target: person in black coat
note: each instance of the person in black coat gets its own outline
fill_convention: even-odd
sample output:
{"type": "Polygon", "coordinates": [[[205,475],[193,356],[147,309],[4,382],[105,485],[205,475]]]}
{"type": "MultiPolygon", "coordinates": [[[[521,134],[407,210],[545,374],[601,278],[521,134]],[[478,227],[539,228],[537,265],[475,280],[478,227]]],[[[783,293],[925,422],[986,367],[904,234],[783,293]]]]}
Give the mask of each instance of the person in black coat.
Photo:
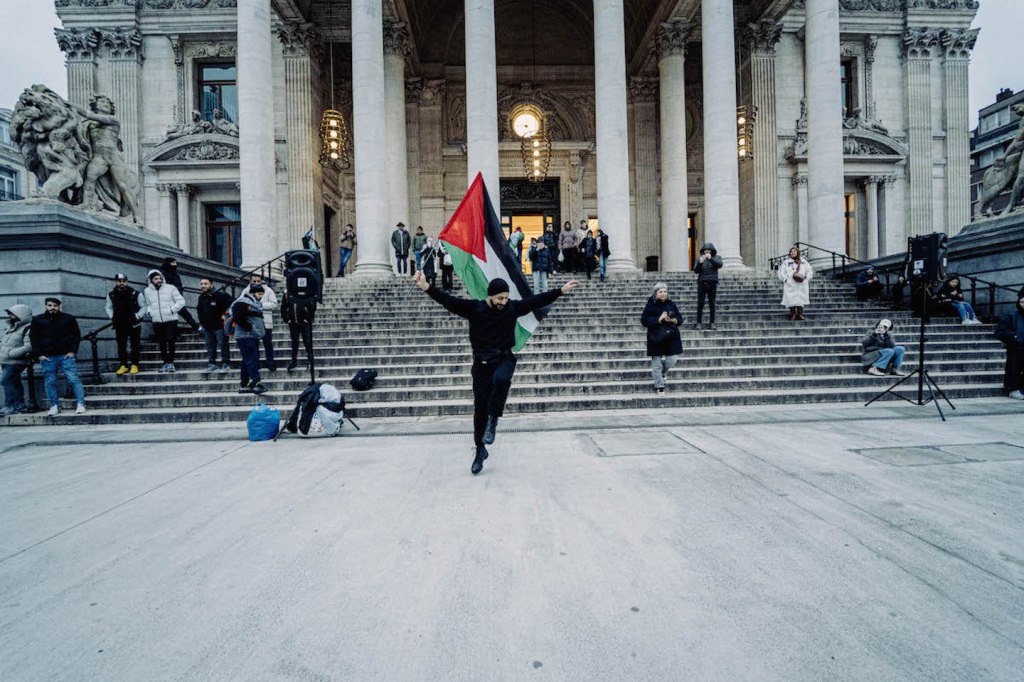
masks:
{"type": "Polygon", "coordinates": [[[200,325],[202,326],[208,358],[208,365],[207,372],[213,372],[226,373],[230,371],[230,341],[224,329],[224,315],[233,303],[232,297],[223,290],[214,290],[212,280],[205,277],[200,279],[200,288],[201,292],[198,298],[196,307],[200,325]],[[220,349],[221,363],[219,368],[216,361],[218,348],[220,349]]]}
{"type": "Polygon", "coordinates": [[[600,281],[605,281],[607,272],[607,260],[610,255],[609,242],[609,237],[604,231],[598,228],[597,235],[597,240],[598,244],[597,248],[598,266],[600,277],[600,281]]]}
{"type": "Polygon", "coordinates": [[[281,312],[282,318],[288,325],[291,341],[291,361],[285,370],[292,371],[297,367],[298,346],[300,335],[307,355],[307,362],[312,364],[313,358],[313,348],[312,327],[316,310],[316,301],[302,302],[292,302],[286,292],[281,299],[281,312]]]}
{"type": "Polygon", "coordinates": [[[655,285],[653,295],[649,298],[641,316],[641,323],[647,330],[647,353],[652,359],[652,375],[656,392],[661,393],[665,392],[665,379],[668,372],[677,362],[682,352],[681,338],[678,329],[681,322],[681,316],[677,307],[669,298],[667,284],[660,282],[655,285]]]}
{"type": "MultiPolygon", "coordinates": [[[[163,276],[165,282],[173,285],[184,298],[185,290],[182,283],[181,277],[177,270],[177,261],[173,258],[169,257],[164,259],[159,269],[163,276]]],[[[182,308],[178,312],[179,317],[190,326],[195,333],[199,333],[200,329],[199,325],[186,308],[182,308]]]]}
{"type": "Polygon", "coordinates": [[[141,293],[128,285],[125,273],[117,273],[114,278],[116,286],[108,293],[105,304],[105,310],[115,332],[119,363],[119,367],[115,373],[120,376],[130,372],[133,376],[139,373],[139,367],[141,328],[141,313],[146,301],[141,293]]]}
{"type": "Polygon", "coordinates": [[[1018,400],[1024,400],[1024,286],[1018,292],[1016,305],[1011,313],[1001,316],[997,327],[994,333],[997,338],[1005,344],[1007,353],[1004,378],[1004,388],[1010,398],[1018,400]]]}
{"type": "Polygon", "coordinates": [[[855,287],[858,300],[874,300],[879,298],[883,290],[883,286],[873,266],[869,266],[857,275],[855,282],[855,287]]]}
{"type": "Polygon", "coordinates": [[[472,373],[474,398],[474,438],[476,453],[470,472],[475,475],[481,471],[483,462],[489,455],[485,446],[494,442],[497,421],[502,416],[517,361],[514,351],[517,321],[522,316],[554,303],[561,295],[569,293],[580,284],[573,279],[561,287],[520,300],[510,300],[508,282],[498,277],[489,282],[486,300],[469,300],[453,296],[434,288],[421,272],[417,272],[414,281],[417,286],[449,311],[468,320],[470,341],[473,355],[472,373]]]}
{"type": "Polygon", "coordinates": [[[45,302],[45,312],[32,318],[30,329],[32,356],[40,362],[44,372],[44,387],[50,406],[48,416],[56,416],[60,414],[57,375],[58,370],[63,371],[66,381],[72,388],[76,402],[76,415],[85,413],[85,396],[84,387],[78,373],[77,354],[81,339],[80,329],[75,317],[61,311],[62,302],[57,297],[46,297],[45,302]]]}
{"type": "Polygon", "coordinates": [[[705,298],[709,305],[709,325],[711,329],[718,329],[715,323],[716,317],[716,300],[719,277],[718,272],[723,266],[723,260],[718,254],[713,243],[708,242],[701,247],[700,255],[693,269],[697,274],[697,308],[695,329],[703,329],[702,320],[705,298]]]}

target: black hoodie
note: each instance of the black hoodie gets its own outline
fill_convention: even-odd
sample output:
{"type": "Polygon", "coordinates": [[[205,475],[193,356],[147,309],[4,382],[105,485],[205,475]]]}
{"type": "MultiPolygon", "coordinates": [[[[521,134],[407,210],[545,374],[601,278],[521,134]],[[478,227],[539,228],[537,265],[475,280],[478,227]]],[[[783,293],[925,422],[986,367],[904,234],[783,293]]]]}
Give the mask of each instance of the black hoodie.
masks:
{"type": "Polygon", "coordinates": [[[697,273],[698,281],[712,281],[717,282],[719,278],[718,274],[718,270],[723,267],[723,261],[721,257],[717,255],[717,251],[713,243],[708,242],[701,247],[700,252],[702,255],[704,250],[710,249],[711,253],[711,258],[707,260],[703,261],[698,260],[694,267],[694,271],[697,273]]]}
{"type": "Polygon", "coordinates": [[[170,263],[176,259],[165,258],[159,269],[163,275],[165,282],[174,285],[184,296],[184,291],[180,274],[178,274],[177,265],[171,266],[170,263]]]}

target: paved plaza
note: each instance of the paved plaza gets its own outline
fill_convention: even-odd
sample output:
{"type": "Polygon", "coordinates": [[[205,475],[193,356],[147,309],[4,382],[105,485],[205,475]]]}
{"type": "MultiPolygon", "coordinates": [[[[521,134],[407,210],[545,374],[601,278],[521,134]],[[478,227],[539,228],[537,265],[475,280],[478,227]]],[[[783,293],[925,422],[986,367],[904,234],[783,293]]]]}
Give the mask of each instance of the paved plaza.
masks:
{"type": "Polygon", "coordinates": [[[640,414],[612,411],[506,417],[480,477],[469,475],[472,452],[468,418],[367,420],[335,439],[248,443],[237,425],[5,428],[0,438],[0,680],[24,680],[1019,680],[1024,661],[1024,405],[1003,399],[960,400],[944,424],[933,408],[901,404],[684,409],[640,414]]]}

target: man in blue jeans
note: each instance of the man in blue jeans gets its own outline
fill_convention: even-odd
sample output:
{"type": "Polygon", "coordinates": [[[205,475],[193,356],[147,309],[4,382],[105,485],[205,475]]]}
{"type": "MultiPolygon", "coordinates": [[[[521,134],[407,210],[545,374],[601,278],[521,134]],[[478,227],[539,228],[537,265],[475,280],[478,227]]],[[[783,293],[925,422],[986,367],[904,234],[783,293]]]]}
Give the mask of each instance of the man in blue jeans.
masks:
{"type": "Polygon", "coordinates": [[[57,387],[57,371],[62,370],[67,382],[72,388],[76,402],[76,414],[84,414],[86,410],[84,388],[78,374],[76,357],[81,338],[80,330],[76,319],[71,315],[61,312],[61,301],[54,297],[46,297],[45,302],[45,312],[33,318],[30,329],[30,334],[32,345],[32,356],[38,359],[44,371],[44,387],[50,406],[47,417],[60,415],[59,398],[57,387]]]}

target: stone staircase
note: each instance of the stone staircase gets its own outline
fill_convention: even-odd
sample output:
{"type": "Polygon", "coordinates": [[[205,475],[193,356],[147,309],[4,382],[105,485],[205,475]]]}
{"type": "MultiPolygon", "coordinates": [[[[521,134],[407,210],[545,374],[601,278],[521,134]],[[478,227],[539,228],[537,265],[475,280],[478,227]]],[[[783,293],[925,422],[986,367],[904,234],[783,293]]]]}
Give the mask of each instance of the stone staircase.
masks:
{"type": "MultiPolygon", "coordinates": [[[[894,382],[862,373],[858,339],[883,316],[894,320],[898,341],[907,347],[905,370],[916,368],[918,323],[908,312],[856,301],[850,286],[824,277],[812,281],[806,322],[790,323],[780,302],[780,282],[771,274],[745,272],[724,274],[719,287],[718,331],[692,331],[696,283],[693,273],[666,275],[650,273],[589,282],[557,302],[521,355],[507,409],[509,413],[609,409],[866,401],[894,382]],[[639,315],[655,281],[665,280],[683,315],[683,357],[669,377],[667,393],[653,392],[639,315]]],[[[315,328],[318,379],[342,388],[352,417],[467,415],[472,411],[469,344],[465,321],[448,313],[413,286],[408,277],[371,281],[354,278],[328,281],[315,328]],[[362,393],[351,391],[347,381],[363,366],[379,370],[376,388],[362,393]]],[[[253,404],[263,401],[287,412],[308,382],[309,371],[286,372],[290,346],[286,327],[279,321],[274,332],[279,371],[263,375],[269,392],[260,397],[237,393],[239,372],[207,374],[205,352],[200,338],[190,334],[179,341],[176,374],[158,374],[159,358],[154,346],[145,345],[140,375],[119,378],[110,371],[103,374],[104,383],[87,387],[88,413],[73,416],[73,402],[61,401],[66,412],[54,419],[37,414],[6,417],[7,423],[158,423],[244,420],[253,404]]],[[[963,327],[954,317],[933,320],[928,331],[928,370],[952,399],[999,395],[1004,354],[989,325],[963,327]]],[[[916,379],[900,388],[903,395],[916,396],[916,379]]],[[[238,349],[232,348],[233,366],[238,367],[238,349]]],[[[560,275],[551,284],[556,287],[567,279],[560,275]]]]}

